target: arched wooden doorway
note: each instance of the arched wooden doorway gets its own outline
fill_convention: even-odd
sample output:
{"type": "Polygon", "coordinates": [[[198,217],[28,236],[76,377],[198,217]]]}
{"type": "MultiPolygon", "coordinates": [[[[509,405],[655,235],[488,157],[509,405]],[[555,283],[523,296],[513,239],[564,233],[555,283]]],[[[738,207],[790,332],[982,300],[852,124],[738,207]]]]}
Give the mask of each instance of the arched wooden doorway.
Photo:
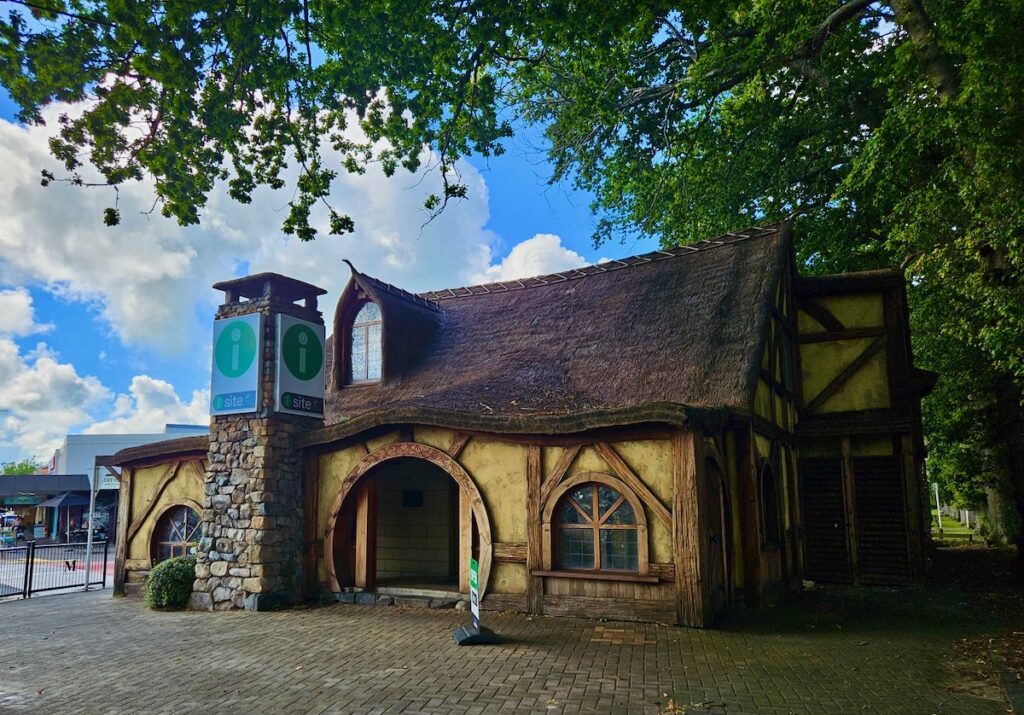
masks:
{"type": "Polygon", "coordinates": [[[328,584],[337,593],[343,588],[334,555],[344,540],[352,543],[354,568],[353,585],[360,588],[373,588],[376,557],[375,531],[372,522],[376,499],[370,481],[387,462],[406,459],[422,460],[440,469],[455,481],[458,488],[458,558],[460,566],[459,591],[468,591],[468,559],[473,547],[473,532],[477,534],[476,550],[479,564],[479,588],[481,599],[486,592],[492,560],[492,539],[489,518],[480,493],[473,480],[457,461],[443,451],[426,445],[409,442],[400,442],[381,447],[364,456],[346,476],[331,506],[325,532],[324,555],[328,584]]]}
{"type": "Polygon", "coordinates": [[[706,482],[706,495],[708,511],[710,580],[712,607],[717,610],[732,602],[732,528],[729,496],[723,465],[716,454],[712,454],[707,457],[705,466],[706,482]]]}

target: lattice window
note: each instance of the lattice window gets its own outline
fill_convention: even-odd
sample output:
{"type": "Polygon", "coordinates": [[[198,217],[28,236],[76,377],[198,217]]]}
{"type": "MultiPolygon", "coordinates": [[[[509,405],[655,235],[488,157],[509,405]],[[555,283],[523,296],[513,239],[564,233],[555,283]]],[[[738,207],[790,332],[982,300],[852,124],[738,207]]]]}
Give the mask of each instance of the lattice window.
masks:
{"type": "Polygon", "coordinates": [[[196,511],[185,505],[169,508],[160,518],[153,532],[153,563],[155,564],[170,558],[188,554],[200,537],[200,520],[196,511]]]}
{"type": "Polygon", "coordinates": [[[560,569],[579,570],[603,570],[633,572],[639,571],[638,534],[638,522],[634,509],[624,496],[607,485],[594,482],[577,486],[564,495],[556,509],[557,533],[556,567],[560,569]]]}
{"type": "Polygon", "coordinates": [[[382,369],[382,319],[379,306],[372,302],[367,302],[360,309],[356,315],[351,329],[349,371],[348,382],[353,383],[380,381],[382,369]]]}

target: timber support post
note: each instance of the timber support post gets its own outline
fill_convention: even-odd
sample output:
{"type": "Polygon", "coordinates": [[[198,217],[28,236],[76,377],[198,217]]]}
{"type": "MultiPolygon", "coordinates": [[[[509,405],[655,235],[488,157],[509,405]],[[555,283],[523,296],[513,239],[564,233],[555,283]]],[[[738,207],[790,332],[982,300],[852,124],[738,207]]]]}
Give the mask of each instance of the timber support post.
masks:
{"type": "Polygon", "coordinates": [[[672,536],[675,577],[677,624],[694,627],[707,627],[711,625],[713,614],[711,596],[709,536],[703,449],[703,441],[700,435],[691,431],[680,431],[673,439],[674,472],[672,510],[672,536]]]}

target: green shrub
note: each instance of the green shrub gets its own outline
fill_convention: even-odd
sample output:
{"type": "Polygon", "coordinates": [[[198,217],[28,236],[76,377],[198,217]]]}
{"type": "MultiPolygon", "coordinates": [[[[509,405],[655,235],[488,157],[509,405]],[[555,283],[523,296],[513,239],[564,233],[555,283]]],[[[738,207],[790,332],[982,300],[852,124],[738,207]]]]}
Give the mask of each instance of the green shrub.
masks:
{"type": "Polygon", "coordinates": [[[144,597],[146,605],[151,608],[181,609],[187,607],[195,578],[196,557],[192,556],[179,556],[158,563],[150,572],[145,584],[144,597]]]}

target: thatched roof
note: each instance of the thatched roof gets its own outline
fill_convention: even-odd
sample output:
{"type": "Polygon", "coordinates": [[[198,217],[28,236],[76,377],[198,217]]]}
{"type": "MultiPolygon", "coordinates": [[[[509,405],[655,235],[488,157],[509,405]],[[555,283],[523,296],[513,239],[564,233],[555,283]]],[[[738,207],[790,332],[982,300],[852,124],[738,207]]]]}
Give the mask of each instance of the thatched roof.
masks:
{"type": "Polygon", "coordinates": [[[412,422],[488,431],[550,434],[641,422],[679,423],[750,410],[775,286],[788,261],[789,244],[787,224],[745,231],[696,244],[542,277],[414,295],[355,271],[338,304],[335,334],[342,335],[356,294],[379,302],[383,317],[384,379],[380,384],[344,386],[340,376],[344,347],[331,339],[326,428],[299,441],[312,443],[341,438],[379,425],[412,422]]]}
{"type": "Polygon", "coordinates": [[[123,449],[115,453],[111,459],[112,464],[120,466],[136,466],[142,463],[154,462],[173,457],[183,457],[189,455],[204,456],[209,448],[209,435],[197,435],[163,440],[123,449]]]}

